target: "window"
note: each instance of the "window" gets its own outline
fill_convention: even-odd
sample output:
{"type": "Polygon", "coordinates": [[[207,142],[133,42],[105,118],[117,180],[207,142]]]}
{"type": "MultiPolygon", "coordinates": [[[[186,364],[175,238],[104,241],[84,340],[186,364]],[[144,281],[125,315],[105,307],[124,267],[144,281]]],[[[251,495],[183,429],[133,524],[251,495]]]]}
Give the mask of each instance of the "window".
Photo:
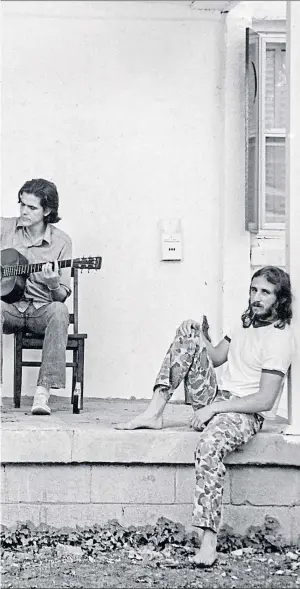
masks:
{"type": "Polygon", "coordinates": [[[247,28],[246,43],[246,208],[246,229],[256,232],[285,229],[285,177],[286,173],[285,158],[286,115],[287,94],[286,73],[286,54],[285,35],[280,33],[274,35],[257,33],[247,28]]]}

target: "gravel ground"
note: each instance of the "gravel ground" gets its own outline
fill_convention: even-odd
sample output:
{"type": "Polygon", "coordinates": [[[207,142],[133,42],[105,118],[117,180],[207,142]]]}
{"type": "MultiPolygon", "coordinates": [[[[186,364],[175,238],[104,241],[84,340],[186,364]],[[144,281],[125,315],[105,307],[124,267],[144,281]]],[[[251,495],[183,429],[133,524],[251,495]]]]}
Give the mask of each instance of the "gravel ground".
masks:
{"type": "Polygon", "coordinates": [[[96,525],[84,528],[56,528],[42,524],[36,527],[32,522],[21,522],[9,528],[3,526],[1,532],[1,585],[3,589],[52,588],[123,588],[127,589],[147,587],[168,588],[267,588],[300,588],[300,541],[295,547],[287,547],[282,544],[278,521],[267,517],[263,527],[252,527],[244,537],[235,534],[229,527],[221,530],[218,540],[219,557],[215,565],[209,568],[198,568],[189,561],[199,544],[199,537],[194,533],[188,533],[182,525],[161,517],[154,526],[124,527],[113,519],[104,526],[96,525]]]}
{"type": "Polygon", "coordinates": [[[209,569],[199,569],[190,564],[188,554],[172,554],[167,550],[163,553],[156,554],[152,551],[145,549],[138,552],[131,550],[118,550],[94,557],[69,553],[65,545],[60,545],[53,551],[44,549],[37,555],[27,552],[4,552],[2,559],[2,581],[1,585],[3,589],[16,588],[72,588],[76,589],[105,588],[140,588],[145,587],[168,588],[262,588],[300,588],[300,551],[288,550],[281,554],[277,553],[262,554],[242,551],[241,555],[234,553],[221,555],[216,565],[209,569]]]}

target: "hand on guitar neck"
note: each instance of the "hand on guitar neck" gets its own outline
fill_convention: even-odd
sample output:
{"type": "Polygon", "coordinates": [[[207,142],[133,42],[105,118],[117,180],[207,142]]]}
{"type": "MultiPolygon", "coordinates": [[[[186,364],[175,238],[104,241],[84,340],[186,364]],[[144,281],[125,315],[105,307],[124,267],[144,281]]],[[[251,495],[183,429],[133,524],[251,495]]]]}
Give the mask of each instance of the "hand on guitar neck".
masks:
{"type": "Polygon", "coordinates": [[[60,284],[59,268],[57,259],[53,262],[54,263],[50,262],[45,263],[42,267],[42,274],[43,278],[49,289],[54,291],[59,288],[60,284]]]}

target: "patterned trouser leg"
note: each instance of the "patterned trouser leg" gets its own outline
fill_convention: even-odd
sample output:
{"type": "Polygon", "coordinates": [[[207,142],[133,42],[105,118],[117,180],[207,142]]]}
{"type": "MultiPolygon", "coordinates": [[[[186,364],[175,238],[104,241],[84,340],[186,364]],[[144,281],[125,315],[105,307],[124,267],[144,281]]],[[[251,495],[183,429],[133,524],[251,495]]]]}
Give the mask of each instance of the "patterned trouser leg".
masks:
{"type": "MultiPolygon", "coordinates": [[[[193,516],[193,525],[198,527],[209,528],[216,532],[220,526],[225,468],[223,459],[227,453],[245,443],[261,429],[263,422],[263,418],[257,414],[233,413],[216,414],[211,420],[199,433],[199,439],[195,453],[196,481],[193,516]]],[[[229,399],[232,395],[227,391],[218,391],[216,376],[212,362],[209,358],[204,340],[200,331],[193,330],[192,335],[188,337],[176,335],[165,357],[155,383],[154,390],[158,388],[167,401],[171,398],[173,392],[183,380],[186,394],[192,405],[194,410],[198,409],[219,399],[229,399]]]]}
{"type": "Polygon", "coordinates": [[[155,382],[154,391],[158,388],[166,400],[169,401],[174,391],[184,379],[184,386],[187,397],[190,401],[194,410],[198,409],[212,402],[216,396],[217,388],[217,383],[216,376],[212,362],[208,355],[204,339],[200,330],[193,330],[190,337],[176,335],[167,352],[155,382]]]}
{"type": "MultiPolygon", "coordinates": [[[[211,528],[214,532],[218,531],[221,519],[222,502],[224,479],[226,469],[223,463],[225,455],[251,439],[261,428],[264,420],[262,416],[256,414],[236,413],[232,412],[216,414],[204,428],[200,435],[195,453],[196,485],[194,500],[193,525],[203,528],[211,528]]],[[[216,399],[230,398],[232,395],[226,391],[219,391],[216,399]]]]}

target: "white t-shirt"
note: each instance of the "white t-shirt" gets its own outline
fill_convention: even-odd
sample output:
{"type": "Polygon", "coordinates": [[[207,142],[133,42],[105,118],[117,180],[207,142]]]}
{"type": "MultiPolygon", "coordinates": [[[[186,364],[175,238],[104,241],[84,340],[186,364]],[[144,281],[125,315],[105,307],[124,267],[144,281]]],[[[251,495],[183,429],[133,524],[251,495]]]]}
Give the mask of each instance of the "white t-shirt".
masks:
{"type": "MultiPolygon", "coordinates": [[[[225,337],[230,341],[228,356],[228,360],[219,384],[221,389],[230,391],[237,396],[241,397],[258,392],[262,370],[263,371],[275,373],[279,373],[284,376],[290,366],[295,348],[295,340],[291,325],[286,325],[284,329],[275,328],[273,324],[254,328],[252,325],[248,328],[243,328],[241,322],[238,326],[228,332],[225,337]]],[[[270,413],[264,411],[263,416],[273,416],[276,411],[281,395],[279,395],[270,413]]]]}

